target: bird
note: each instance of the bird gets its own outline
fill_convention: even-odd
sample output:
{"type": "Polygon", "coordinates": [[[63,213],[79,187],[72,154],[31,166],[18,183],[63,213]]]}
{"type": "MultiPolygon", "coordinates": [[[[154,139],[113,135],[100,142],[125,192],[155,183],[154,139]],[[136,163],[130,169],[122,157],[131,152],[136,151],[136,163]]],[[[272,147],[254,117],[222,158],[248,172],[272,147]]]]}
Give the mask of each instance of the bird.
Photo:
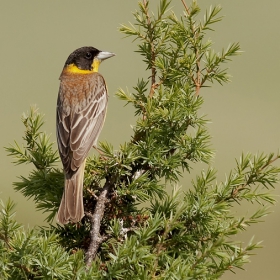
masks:
{"type": "Polygon", "coordinates": [[[83,181],[86,158],[91,148],[96,147],[98,139],[104,123],[107,110],[108,94],[106,83],[104,78],[98,71],[100,63],[106,59],[116,55],[110,52],[102,51],[90,46],[86,46],[77,49],[68,56],[59,79],[60,83],[57,102],[56,119],[56,132],[58,148],[64,171],[64,190],[57,216],[58,222],[62,224],[73,223],[78,223],[84,217],[83,194],[83,181]]]}

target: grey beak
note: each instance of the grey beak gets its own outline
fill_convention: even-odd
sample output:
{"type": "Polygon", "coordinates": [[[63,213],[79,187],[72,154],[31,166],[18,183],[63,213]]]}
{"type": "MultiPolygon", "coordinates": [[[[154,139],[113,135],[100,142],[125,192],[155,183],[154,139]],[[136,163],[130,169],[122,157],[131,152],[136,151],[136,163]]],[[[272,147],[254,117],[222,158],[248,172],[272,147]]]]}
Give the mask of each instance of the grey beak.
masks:
{"type": "Polygon", "coordinates": [[[96,58],[100,60],[101,61],[102,61],[111,57],[115,56],[115,54],[113,53],[102,51],[100,52],[99,52],[96,58]]]}

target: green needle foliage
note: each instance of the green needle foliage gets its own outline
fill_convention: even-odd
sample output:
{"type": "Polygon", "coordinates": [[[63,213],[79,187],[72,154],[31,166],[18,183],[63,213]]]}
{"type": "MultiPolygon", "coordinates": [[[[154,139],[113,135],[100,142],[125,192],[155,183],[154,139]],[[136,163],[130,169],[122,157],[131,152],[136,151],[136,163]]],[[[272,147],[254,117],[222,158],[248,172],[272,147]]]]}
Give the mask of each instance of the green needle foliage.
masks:
{"type": "MultiPolygon", "coordinates": [[[[131,139],[116,150],[109,142],[100,143],[101,156],[93,156],[87,160],[84,184],[84,202],[86,212],[92,215],[103,191],[108,190],[105,208],[99,231],[100,243],[93,262],[84,264],[84,253],[88,250],[91,240],[91,219],[88,215],[78,224],[62,226],[51,224],[46,228],[26,230],[14,220],[14,204],[10,201],[3,205],[0,220],[0,279],[203,279],[218,279],[227,271],[242,268],[256,248],[261,244],[252,240],[246,245],[235,240],[234,236],[245,230],[252,224],[261,222],[269,212],[269,206],[276,202],[270,191],[278,182],[279,169],[272,164],[280,157],[272,154],[242,155],[223,182],[217,182],[216,171],[209,166],[214,155],[210,145],[210,136],[207,129],[208,120],[198,112],[204,102],[201,95],[214,81],[223,84],[230,80],[225,64],[239,53],[239,43],[231,44],[220,52],[215,52],[208,34],[221,19],[221,6],[210,7],[202,19],[198,5],[195,0],[189,6],[182,0],[183,15],[177,17],[170,9],[171,1],[160,0],[157,13],[150,12],[149,1],[139,1],[138,10],[134,13],[135,23],[121,26],[120,31],[138,42],[138,49],[149,72],[150,79],[139,79],[131,93],[118,89],[117,96],[127,104],[134,107],[137,118],[131,139]],[[205,162],[209,167],[186,186],[178,187],[183,174],[189,173],[196,162],[205,162]],[[231,209],[247,203],[259,205],[249,216],[238,215],[231,209]],[[173,192],[169,195],[166,190],[171,188],[173,192]]],[[[30,112],[22,117],[22,121],[25,126],[24,145],[20,146],[17,142],[6,149],[16,164],[33,164],[33,169],[27,177],[21,176],[13,186],[27,197],[34,199],[37,208],[47,213],[47,222],[53,222],[62,195],[64,172],[56,166],[59,160],[56,150],[46,134],[42,131],[43,117],[36,108],[31,108],[30,112]]]]}

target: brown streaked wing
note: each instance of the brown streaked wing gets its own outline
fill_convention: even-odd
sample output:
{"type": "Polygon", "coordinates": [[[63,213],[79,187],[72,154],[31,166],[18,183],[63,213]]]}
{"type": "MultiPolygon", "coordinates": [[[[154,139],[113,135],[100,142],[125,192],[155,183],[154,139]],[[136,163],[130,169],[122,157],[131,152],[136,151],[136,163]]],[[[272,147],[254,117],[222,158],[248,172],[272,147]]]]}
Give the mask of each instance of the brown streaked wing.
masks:
{"type": "Polygon", "coordinates": [[[99,74],[95,73],[90,80],[82,81],[85,83],[81,88],[81,81],[79,81],[79,89],[85,91],[88,93],[75,104],[71,104],[71,110],[65,109],[65,104],[61,104],[61,99],[58,97],[57,114],[57,132],[58,146],[65,172],[70,173],[68,174],[75,172],[83,163],[91,147],[96,144],[104,122],[105,118],[108,99],[106,85],[103,77],[99,74]]]}

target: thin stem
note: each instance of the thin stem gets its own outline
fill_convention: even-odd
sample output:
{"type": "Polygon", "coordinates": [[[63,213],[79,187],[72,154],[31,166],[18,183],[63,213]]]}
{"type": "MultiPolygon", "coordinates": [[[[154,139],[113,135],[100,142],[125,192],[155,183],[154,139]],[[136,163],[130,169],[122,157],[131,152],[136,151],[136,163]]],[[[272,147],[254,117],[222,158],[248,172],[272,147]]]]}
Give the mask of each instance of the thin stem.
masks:
{"type": "Polygon", "coordinates": [[[0,240],[3,240],[9,249],[12,249],[11,245],[9,243],[9,239],[6,235],[0,234],[0,240]]]}
{"type": "MultiPolygon", "coordinates": [[[[192,79],[195,85],[196,89],[196,96],[200,95],[199,94],[200,89],[202,85],[201,83],[201,79],[200,60],[201,59],[200,56],[199,49],[195,46],[195,42],[193,45],[196,57],[196,77],[192,76],[192,79]]],[[[190,19],[190,23],[193,35],[194,35],[194,39],[196,39],[198,34],[197,34],[195,25],[192,22],[191,17],[190,19]]],[[[189,17],[190,15],[190,11],[186,3],[185,4],[185,0],[181,0],[182,3],[188,15],[189,17]]]]}
{"type": "Polygon", "coordinates": [[[190,15],[189,9],[184,0],[181,0],[183,4],[188,15],[190,15]]]}
{"type": "Polygon", "coordinates": [[[155,279],[156,277],[156,272],[158,264],[158,260],[160,255],[164,248],[164,244],[163,246],[165,240],[166,240],[168,233],[170,229],[170,227],[168,223],[165,228],[164,232],[162,236],[161,241],[160,243],[157,243],[156,248],[156,253],[157,257],[154,263],[153,270],[153,274],[152,272],[153,278],[151,279],[155,279]]]}
{"type": "Polygon", "coordinates": [[[196,62],[196,84],[195,82],[196,88],[196,96],[200,95],[199,94],[199,92],[201,87],[200,74],[201,74],[200,71],[200,58],[198,58],[199,56],[199,52],[197,48],[196,50],[196,59],[197,57],[196,62]]]}
{"type": "Polygon", "coordinates": [[[280,155],[277,156],[273,159],[272,159],[263,166],[260,170],[261,171],[274,162],[280,158],[280,155]]]}
{"type": "Polygon", "coordinates": [[[149,42],[151,49],[151,73],[152,71],[151,78],[151,87],[149,95],[150,99],[153,96],[155,88],[156,88],[156,70],[155,63],[156,55],[154,46],[153,35],[153,29],[151,25],[151,20],[148,11],[148,4],[146,0],[143,0],[143,4],[147,21],[148,30],[149,42]]]}

